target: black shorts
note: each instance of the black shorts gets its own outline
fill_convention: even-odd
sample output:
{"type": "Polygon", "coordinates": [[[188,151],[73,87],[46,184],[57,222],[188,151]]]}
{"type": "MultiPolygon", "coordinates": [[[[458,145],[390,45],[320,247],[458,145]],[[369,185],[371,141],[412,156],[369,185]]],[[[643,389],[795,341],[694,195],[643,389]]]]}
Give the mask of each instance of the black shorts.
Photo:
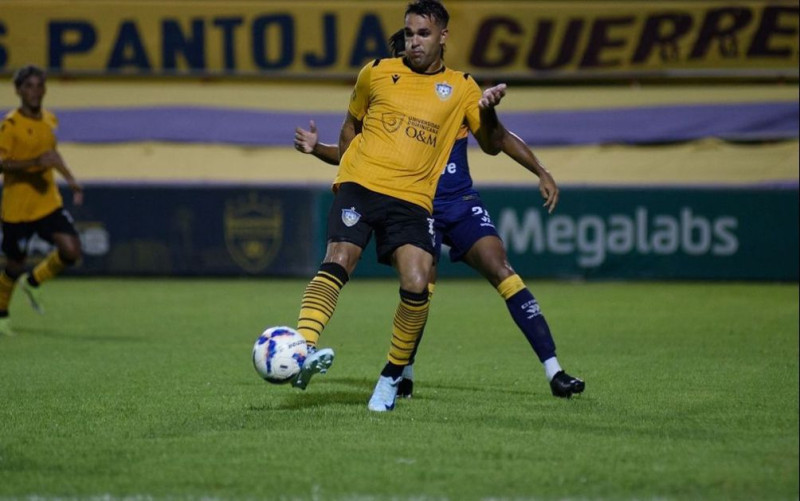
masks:
{"type": "Polygon", "coordinates": [[[10,259],[20,261],[27,256],[29,239],[34,233],[47,242],[53,244],[53,236],[56,232],[78,236],[77,232],[74,226],[73,218],[66,209],[60,208],[42,218],[34,221],[17,223],[2,222],[2,252],[10,259]]]}
{"type": "Polygon", "coordinates": [[[378,261],[383,264],[391,265],[391,258],[394,250],[403,245],[410,244],[420,248],[433,255],[434,251],[434,242],[433,219],[430,213],[421,206],[393,197],[375,192],[355,183],[348,182],[340,184],[328,217],[327,241],[332,242],[349,242],[365,249],[374,231],[378,261]]]}

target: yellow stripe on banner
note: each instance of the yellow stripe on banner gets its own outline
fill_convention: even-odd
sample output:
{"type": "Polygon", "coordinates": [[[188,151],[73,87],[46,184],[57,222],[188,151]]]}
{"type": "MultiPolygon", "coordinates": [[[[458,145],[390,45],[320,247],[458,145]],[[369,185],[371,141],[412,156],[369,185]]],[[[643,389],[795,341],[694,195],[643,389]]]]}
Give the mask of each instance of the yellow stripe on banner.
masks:
{"type": "MultiPolygon", "coordinates": [[[[612,145],[550,148],[535,149],[539,158],[551,171],[557,183],[563,187],[570,184],[602,186],[615,185],[701,185],[716,184],[733,186],[778,181],[798,181],[800,148],[797,140],[760,145],[732,144],[716,140],[706,140],[683,144],[645,147],[612,145]]],[[[91,145],[63,143],[59,149],[80,182],[179,182],[313,184],[328,188],[335,174],[335,169],[291,148],[249,148],[232,146],[147,143],[112,145],[91,145]]],[[[470,170],[478,188],[501,184],[530,187],[534,191],[538,185],[537,178],[504,155],[491,156],[470,149],[470,170]]],[[[561,196],[562,201],[568,200],[569,194],[565,191],[561,196]]]]}

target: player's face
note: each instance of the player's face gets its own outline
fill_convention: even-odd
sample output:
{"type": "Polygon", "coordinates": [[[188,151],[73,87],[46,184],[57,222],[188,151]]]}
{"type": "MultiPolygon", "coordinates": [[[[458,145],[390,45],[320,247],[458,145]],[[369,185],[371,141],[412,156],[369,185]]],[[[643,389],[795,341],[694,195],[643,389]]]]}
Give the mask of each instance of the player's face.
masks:
{"type": "Polygon", "coordinates": [[[408,14],[405,20],[405,56],[412,68],[416,70],[425,72],[438,70],[441,63],[442,47],[446,40],[448,30],[440,28],[432,19],[414,14],[408,14]]]}
{"type": "Polygon", "coordinates": [[[17,90],[17,93],[21,100],[22,107],[29,110],[38,112],[41,108],[43,99],[46,92],[46,88],[44,79],[37,75],[32,75],[25,79],[17,90]]]}

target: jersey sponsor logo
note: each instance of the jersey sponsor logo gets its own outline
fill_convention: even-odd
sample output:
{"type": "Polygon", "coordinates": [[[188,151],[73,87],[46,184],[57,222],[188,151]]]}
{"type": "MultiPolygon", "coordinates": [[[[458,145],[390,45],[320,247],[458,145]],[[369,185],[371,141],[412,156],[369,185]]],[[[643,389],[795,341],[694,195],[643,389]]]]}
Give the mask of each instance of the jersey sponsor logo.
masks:
{"type": "Polygon", "coordinates": [[[429,146],[436,147],[438,134],[440,128],[439,124],[420,119],[413,117],[409,117],[407,121],[407,125],[405,129],[406,136],[429,146]]]}
{"type": "Polygon", "coordinates": [[[351,227],[355,225],[359,221],[361,216],[355,209],[355,207],[351,207],[350,209],[342,209],[342,221],[347,227],[351,227]]]}
{"type": "Polygon", "coordinates": [[[405,115],[399,113],[393,112],[381,113],[381,122],[385,130],[390,133],[394,133],[399,129],[403,122],[405,115]]]}
{"type": "Polygon", "coordinates": [[[522,305],[521,309],[527,313],[527,319],[531,319],[537,316],[541,316],[541,310],[539,305],[535,298],[532,300],[527,302],[522,305]]]}
{"type": "Polygon", "coordinates": [[[395,84],[396,84],[400,77],[399,75],[395,74],[391,77],[394,85],[395,84]]]}
{"type": "Polygon", "coordinates": [[[445,101],[449,99],[452,95],[452,86],[446,83],[437,83],[435,86],[435,91],[440,100],[445,101]]]}

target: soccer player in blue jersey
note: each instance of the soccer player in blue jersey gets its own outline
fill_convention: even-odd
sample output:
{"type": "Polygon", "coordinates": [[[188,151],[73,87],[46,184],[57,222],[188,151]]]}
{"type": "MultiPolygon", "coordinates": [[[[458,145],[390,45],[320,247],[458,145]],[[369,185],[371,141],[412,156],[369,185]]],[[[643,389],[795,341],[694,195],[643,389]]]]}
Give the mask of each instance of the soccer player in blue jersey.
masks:
{"type": "MultiPolygon", "coordinates": [[[[442,243],[449,245],[451,261],[464,261],[487,279],[504,299],[511,315],[542,363],[553,395],[566,398],[584,391],[585,382],[569,375],[561,367],[556,356],[555,344],[548,325],[535,298],[509,264],[504,246],[478,193],[474,188],[467,160],[468,129],[462,126],[438,183],[433,204],[435,239],[435,263],[440,258],[442,243]]],[[[558,203],[559,190],[553,178],[523,141],[507,130],[502,143],[502,151],[538,177],[545,208],[551,213],[558,203]]],[[[329,164],[338,165],[338,146],[319,143],[316,127],[312,120],[309,130],[298,127],[295,132],[295,146],[298,151],[311,154],[329,164]]],[[[409,364],[405,367],[397,395],[408,398],[413,394],[413,361],[422,336],[417,339],[409,364]]],[[[400,30],[389,39],[394,56],[401,56],[405,50],[404,30],[400,30]]],[[[429,294],[433,295],[436,279],[436,269],[434,265],[429,282],[429,294]]]]}

